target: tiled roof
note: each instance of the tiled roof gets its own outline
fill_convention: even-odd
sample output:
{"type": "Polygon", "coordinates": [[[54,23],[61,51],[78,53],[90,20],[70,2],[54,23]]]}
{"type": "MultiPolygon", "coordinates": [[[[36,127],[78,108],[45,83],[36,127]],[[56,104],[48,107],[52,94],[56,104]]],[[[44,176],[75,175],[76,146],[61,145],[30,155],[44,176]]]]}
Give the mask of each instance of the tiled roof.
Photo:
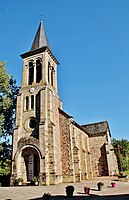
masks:
{"type": "Polygon", "coordinates": [[[91,124],[82,125],[83,129],[87,131],[89,134],[95,134],[106,133],[108,129],[110,133],[108,122],[106,121],[102,121],[104,122],[100,122],[91,124]]]}

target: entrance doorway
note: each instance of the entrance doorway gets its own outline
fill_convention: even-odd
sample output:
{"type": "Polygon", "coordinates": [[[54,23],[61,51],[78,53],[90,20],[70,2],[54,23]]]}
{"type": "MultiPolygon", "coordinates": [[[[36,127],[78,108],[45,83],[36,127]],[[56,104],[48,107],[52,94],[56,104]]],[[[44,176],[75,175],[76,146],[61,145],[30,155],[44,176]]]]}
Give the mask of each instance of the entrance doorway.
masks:
{"type": "Polygon", "coordinates": [[[40,165],[40,161],[38,153],[34,148],[28,147],[24,149],[22,153],[22,155],[24,159],[26,171],[27,181],[33,180],[31,179],[35,176],[39,176],[39,171],[40,171],[39,167],[40,165]]]}

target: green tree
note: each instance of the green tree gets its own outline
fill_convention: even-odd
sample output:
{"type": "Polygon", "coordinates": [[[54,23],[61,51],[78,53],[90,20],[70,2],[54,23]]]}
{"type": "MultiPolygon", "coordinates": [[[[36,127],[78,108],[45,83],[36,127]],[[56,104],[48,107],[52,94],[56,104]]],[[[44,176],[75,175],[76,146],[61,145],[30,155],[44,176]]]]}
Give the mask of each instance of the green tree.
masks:
{"type": "Polygon", "coordinates": [[[9,177],[11,170],[11,160],[12,146],[11,144],[8,136],[12,136],[13,132],[14,125],[15,121],[16,101],[16,97],[17,97],[19,91],[19,87],[16,86],[16,80],[14,80],[12,76],[9,75],[6,68],[5,67],[5,62],[0,62],[0,92],[1,100],[0,119],[0,143],[0,180],[1,182],[6,179],[5,178],[9,177]]]}
{"type": "Polygon", "coordinates": [[[8,86],[9,88],[10,75],[8,73],[6,68],[5,67],[5,62],[0,62],[0,94],[1,92],[4,96],[5,95],[9,93],[9,89],[8,86]]]}
{"type": "Polygon", "coordinates": [[[11,171],[11,153],[12,147],[10,143],[8,142],[10,141],[5,141],[1,143],[0,146],[0,176],[9,175],[11,171]]]}
{"type": "Polygon", "coordinates": [[[112,143],[114,147],[115,153],[117,157],[118,165],[119,170],[122,171],[129,170],[129,141],[125,139],[119,139],[121,140],[115,139],[113,137],[112,142],[112,143]]]}
{"type": "Polygon", "coordinates": [[[13,132],[15,121],[16,104],[16,99],[19,91],[19,87],[16,86],[16,80],[13,79],[13,77],[11,77],[9,83],[10,84],[9,87],[9,94],[8,92],[7,97],[9,100],[9,104],[7,108],[5,109],[3,109],[3,117],[4,115],[3,125],[2,136],[5,137],[13,134],[13,132]]]}
{"type": "Polygon", "coordinates": [[[15,115],[16,105],[16,98],[18,94],[19,90],[19,87],[16,86],[16,80],[12,79],[14,78],[8,74],[6,69],[5,67],[5,63],[0,62],[0,94],[2,98],[2,106],[0,118],[0,136],[4,137],[5,138],[10,135],[12,135],[14,126],[15,115]]]}
{"type": "Polygon", "coordinates": [[[7,72],[7,69],[5,67],[5,62],[0,62],[0,96],[1,102],[0,107],[1,105],[0,112],[0,136],[2,133],[2,128],[4,117],[3,113],[3,109],[5,109],[9,107],[9,102],[10,104],[8,96],[9,92],[9,86],[10,76],[7,72]]]}

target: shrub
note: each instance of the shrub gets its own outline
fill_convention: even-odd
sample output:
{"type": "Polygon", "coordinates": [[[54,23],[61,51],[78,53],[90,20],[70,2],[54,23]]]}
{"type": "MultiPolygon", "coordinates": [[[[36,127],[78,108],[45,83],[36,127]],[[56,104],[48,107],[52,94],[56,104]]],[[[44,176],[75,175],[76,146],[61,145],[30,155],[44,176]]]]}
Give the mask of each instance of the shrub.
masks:
{"type": "Polygon", "coordinates": [[[36,176],[34,176],[31,181],[33,182],[37,182],[38,181],[38,177],[36,176]]]}
{"type": "Polygon", "coordinates": [[[102,182],[98,182],[97,185],[100,186],[104,186],[104,183],[102,182]]]}
{"type": "Polygon", "coordinates": [[[23,180],[22,178],[17,178],[16,180],[15,178],[15,183],[19,183],[24,181],[23,180]]]}

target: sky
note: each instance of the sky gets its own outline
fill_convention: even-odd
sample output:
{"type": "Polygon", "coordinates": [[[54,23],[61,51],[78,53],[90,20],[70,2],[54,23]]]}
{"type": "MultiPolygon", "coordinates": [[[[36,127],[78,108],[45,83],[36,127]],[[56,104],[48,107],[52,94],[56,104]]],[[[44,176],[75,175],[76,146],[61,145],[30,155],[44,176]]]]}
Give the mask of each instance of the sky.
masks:
{"type": "Polygon", "coordinates": [[[47,36],[49,41],[52,52],[60,63],[58,67],[58,85],[59,95],[63,103],[63,110],[72,116],[77,123],[82,124],[96,123],[102,121],[108,121],[111,132],[112,138],[120,139],[123,138],[129,140],[129,0],[43,0],[0,0],[0,25],[1,29],[0,34],[0,61],[6,61],[6,67],[8,71],[17,81],[17,85],[21,86],[22,72],[22,60],[20,55],[30,50],[33,41],[41,19],[42,18],[47,36]]]}

